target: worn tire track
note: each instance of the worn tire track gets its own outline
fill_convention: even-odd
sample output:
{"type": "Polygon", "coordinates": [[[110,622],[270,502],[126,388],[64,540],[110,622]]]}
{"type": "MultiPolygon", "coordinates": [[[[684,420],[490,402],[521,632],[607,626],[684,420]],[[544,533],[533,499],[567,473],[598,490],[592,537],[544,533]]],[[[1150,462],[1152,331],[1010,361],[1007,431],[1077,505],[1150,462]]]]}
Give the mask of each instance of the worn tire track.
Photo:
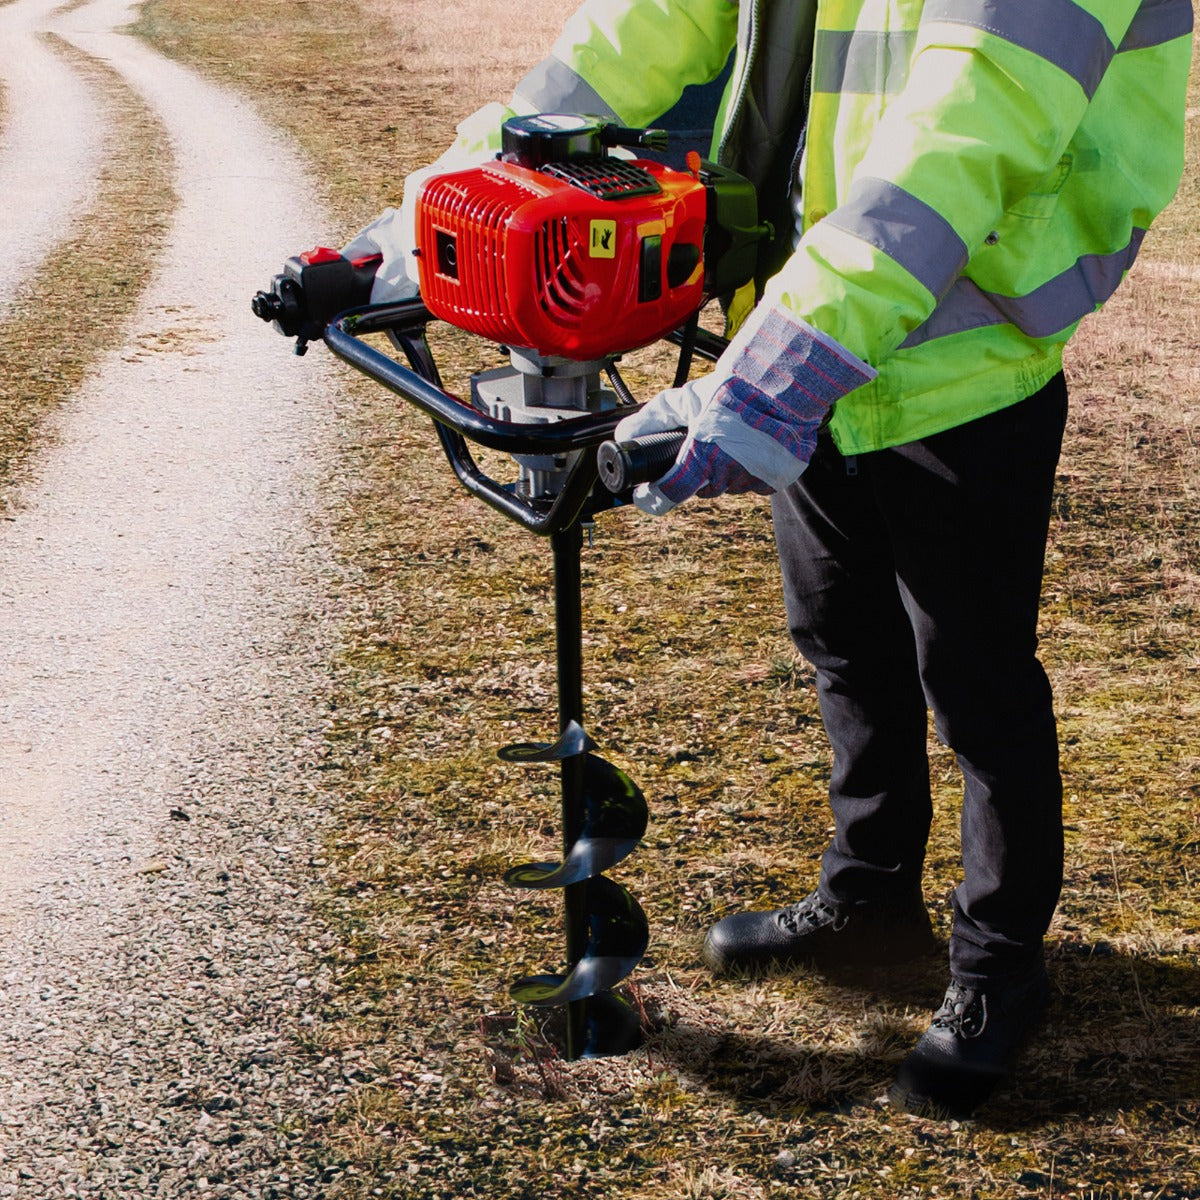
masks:
{"type": "MultiPolygon", "coordinates": [[[[42,46],[50,31],[120,76],[162,123],[170,142],[178,204],[126,340],[101,356],[54,417],[53,439],[30,463],[31,478],[0,530],[0,971],[7,1020],[0,1030],[0,1196],[320,1195],[320,1179],[297,1165],[296,1131],[338,1097],[341,1066],[311,1064],[297,1048],[310,1005],[323,994],[322,932],[306,903],[321,832],[314,780],[337,581],[324,509],[336,450],[327,364],[295,361],[248,312],[248,300],[288,252],[319,238],[322,219],[295,154],[242,103],[120,32],[135,10],[116,0],[67,9],[46,0],[17,0],[0,11],[4,45],[42,46]]],[[[42,154],[60,155],[47,130],[75,126],[94,135],[97,97],[67,56],[55,56],[54,105],[42,109],[23,73],[6,71],[8,146],[40,141],[42,154]]],[[[34,273],[92,197],[85,179],[96,167],[79,148],[61,151],[62,171],[32,172],[28,209],[57,213],[9,291],[34,273]],[[53,209],[50,192],[70,202],[53,209]]]]}
{"type": "Polygon", "coordinates": [[[93,87],[46,42],[46,24],[62,0],[23,0],[0,7],[0,45],[3,49],[0,77],[5,86],[4,128],[0,136],[0,241],[6,250],[0,258],[0,309],[70,227],[74,216],[88,207],[104,134],[102,109],[93,87]],[[47,114],[58,114],[65,119],[47,120],[47,114]]]}
{"type": "Polygon", "coordinates": [[[134,312],[162,246],[165,229],[176,202],[172,187],[173,164],[166,132],[154,115],[114,71],[52,34],[46,40],[85,79],[102,105],[103,140],[96,147],[100,157],[89,210],[73,215],[51,255],[14,288],[0,308],[0,512],[11,504],[24,464],[51,433],[45,417],[78,386],[99,354],[126,336],[125,324],[134,312]]]}

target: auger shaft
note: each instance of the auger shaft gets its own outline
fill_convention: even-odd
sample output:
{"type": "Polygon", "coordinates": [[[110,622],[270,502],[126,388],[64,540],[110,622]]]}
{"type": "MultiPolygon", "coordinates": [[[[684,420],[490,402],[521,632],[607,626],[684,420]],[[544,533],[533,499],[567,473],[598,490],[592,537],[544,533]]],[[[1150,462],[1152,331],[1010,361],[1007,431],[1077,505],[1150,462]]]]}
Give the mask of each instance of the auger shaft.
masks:
{"type": "MultiPolygon", "coordinates": [[[[551,536],[553,557],[559,730],[566,730],[572,721],[583,726],[582,661],[582,524],[577,521],[551,536]]],[[[560,760],[564,858],[582,833],[584,818],[584,756],[576,753],[560,760]]],[[[588,933],[587,889],[585,881],[564,888],[564,920],[568,974],[586,952],[588,933]]],[[[583,1053],[586,1042],[586,999],[566,1004],[566,1057],[572,1060],[583,1053]]]]}

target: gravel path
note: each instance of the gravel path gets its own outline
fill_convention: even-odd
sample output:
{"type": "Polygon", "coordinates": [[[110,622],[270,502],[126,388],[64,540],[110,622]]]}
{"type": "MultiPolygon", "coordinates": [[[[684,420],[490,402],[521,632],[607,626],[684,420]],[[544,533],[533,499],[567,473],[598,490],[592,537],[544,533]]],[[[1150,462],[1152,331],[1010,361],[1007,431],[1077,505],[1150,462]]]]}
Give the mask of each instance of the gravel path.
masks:
{"type": "Polygon", "coordinates": [[[104,129],[96,95],[84,80],[58,55],[42,36],[50,16],[63,0],[22,0],[0,7],[0,81],[3,85],[3,126],[0,133],[0,243],[5,249],[0,259],[0,310],[26,276],[36,268],[90,198],[104,129]],[[61,114],[62,119],[48,121],[47,114],[61,114]]]}
{"type": "MultiPolygon", "coordinates": [[[[35,480],[0,530],[0,931],[0,1197],[305,1197],[322,1195],[326,1183],[297,1164],[299,1130],[344,1095],[353,1064],[304,1054],[303,1036],[329,986],[320,957],[330,940],[307,905],[319,877],[322,823],[316,772],[339,583],[326,510],[335,446],[328,363],[296,360],[249,312],[248,299],[290,251],[316,240],[322,225],[295,157],[245,106],[116,30],[132,18],[133,8],[108,0],[56,13],[46,0],[18,0],[0,11],[3,56],[47,28],[119,72],[164,122],[172,141],[180,201],[168,243],[126,344],[109,354],[61,414],[55,447],[35,465],[35,480]]],[[[76,79],[39,108],[46,129],[96,129],[90,92],[76,79]]],[[[30,182],[59,195],[87,195],[78,175],[88,155],[74,152],[30,182]]],[[[9,117],[39,111],[27,74],[5,70],[9,117]]],[[[67,56],[53,69],[71,80],[67,56]]]]}

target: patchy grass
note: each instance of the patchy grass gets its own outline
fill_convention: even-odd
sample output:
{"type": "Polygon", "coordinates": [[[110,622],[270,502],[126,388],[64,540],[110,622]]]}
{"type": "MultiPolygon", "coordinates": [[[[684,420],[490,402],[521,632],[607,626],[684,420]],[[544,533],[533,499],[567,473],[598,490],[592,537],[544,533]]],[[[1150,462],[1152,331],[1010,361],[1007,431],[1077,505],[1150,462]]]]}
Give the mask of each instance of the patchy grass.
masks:
{"type": "Polygon", "coordinates": [[[169,146],[162,126],[112,70],[58,40],[55,44],[99,90],[110,113],[92,207],[66,235],[53,258],[23,286],[11,305],[0,316],[0,511],[8,504],[7,493],[35,447],[49,436],[47,417],[71,394],[101,352],[115,344],[148,278],[174,204],[169,146]]]}
{"type": "MultiPolygon", "coordinates": [[[[651,921],[651,950],[630,986],[650,1032],[644,1049],[620,1059],[562,1063],[534,1017],[508,1004],[508,980],[561,961],[556,899],[515,895],[499,881],[506,865],[554,854],[559,820],[553,772],[498,763],[496,746],[556,734],[549,550],[454,486],[425,420],[359,382],[344,402],[343,552],[354,581],[326,767],[339,825],[323,902],[343,937],[334,955],[341,987],[312,1043],[320,1054],[353,1047],[369,1061],[354,1099],[310,1139],[334,1197],[769,1197],[1192,1198],[1200,1196],[1200,1069],[1195,726],[1200,687],[1197,635],[1197,196],[1189,184],[1118,301],[1083,331],[1070,360],[1074,402],[1052,536],[1042,645],[1060,698],[1069,807],[1068,877],[1050,945],[1057,1004],[1016,1085],[973,1123],[931,1123],[890,1113],[880,1095],[942,992],[944,964],[932,960],[895,975],[853,980],[784,975],[756,981],[712,981],[697,960],[701,929],[725,912],[790,900],[810,887],[828,834],[827,757],[809,674],[787,645],[766,506],[750,499],[695,504],[659,523],[625,512],[604,517],[584,558],[586,714],[603,753],[632,774],[648,794],[652,822],[640,850],[611,872],[639,898],[651,921]]],[[[416,31],[386,25],[413,6],[259,5],[248,11],[228,0],[150,0],[143,26],[158,44],[250,92],[313,156],[346,233],[392,198],[405,171],[436,153],[484,83],[445,58],[441,7],[416,31]]],[[[931,743],[939,801],[925,890],[944,935],[957,868],[957,776],[947,754],[931,743]]],[[[503,10],[504,30],[554,27],[555,5],[503,10]]],[[[495,20],[494,4],[453,6],[455,45],[485,44],[456,22],[495,20]]],[[[453,375],[478,365],[481,348],[439,333],[453,375]]],[[[486,84],[501,94],[534,56],[514,52],[508,76],[493,62],[486,84]]]]}
{"type": "Polygon", "coordinates": [[[235,0],[147,0],[134,29],[161,50],[250,95],[273,123],[292,134],[311,156],[340,236],[347,237],[386,205],[399,202],[403,178],[452,141],[455,123],[481,103],[508,93],[526,65],[541,57],[561,19],[561,7],[546,0],[523,0],[518,10],[464,0],[443,0],[435,11],[401,0],[329,5],[303,0],[263,0],[249,7],[235,0]],[[471,69],[464,70],[460,49],[471,47],[471,69]]]}

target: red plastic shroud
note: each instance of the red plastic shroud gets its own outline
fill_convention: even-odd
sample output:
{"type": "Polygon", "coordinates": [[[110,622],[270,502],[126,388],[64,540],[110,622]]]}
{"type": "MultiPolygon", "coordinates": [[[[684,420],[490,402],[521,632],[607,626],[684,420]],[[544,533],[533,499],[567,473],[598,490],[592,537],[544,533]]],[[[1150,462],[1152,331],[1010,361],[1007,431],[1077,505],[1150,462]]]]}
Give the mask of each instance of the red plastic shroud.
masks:
{"type": "Polygon", "coordinates": [[[650,343],[679,327],[704,302],[702,253],[705,221],[705,189],[696,177],[651,161],[637,160],[631,164],[652,175],[662,192],[606,199],[543,172],[503,161],[430,178],[419,195],[416,218],[421,299],[437,318],[498,343],[578,360],[600,359],[650,343]],[[677,246],[674,276],[682,274],[679,263],[697,265],[673,288],[668,279],[668,261],[677,246]]]}

